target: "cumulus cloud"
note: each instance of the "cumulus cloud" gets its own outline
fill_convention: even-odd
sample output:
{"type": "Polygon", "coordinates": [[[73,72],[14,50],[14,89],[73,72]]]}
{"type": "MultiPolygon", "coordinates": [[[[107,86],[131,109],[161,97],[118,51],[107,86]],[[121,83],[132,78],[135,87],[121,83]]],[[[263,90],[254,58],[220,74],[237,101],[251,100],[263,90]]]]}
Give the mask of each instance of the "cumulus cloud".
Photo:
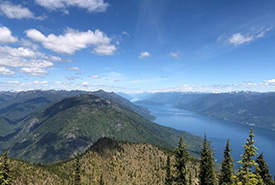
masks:
{"type": "Polygon", "coordinates": [[[76,67],[71,66],[67,68],[68,70],[73,71],[77,71],[81,70],[77,67],[76,67]]]}
{"type": "Polygon", "coordinates": [[[248,42],[250,42],[255,38],[251,35],[245,36],[240,33],[235,33],[237,34],[233,34],[229,40],[230,43],[236,46],[241,45],[248,42]]]}
{"type": "Polygon", "coordinates": [[[179,52],[170,52],[169,54],[171,57],[178,58],[179,56],[179,52]]]}
{"type": "Polygon", "coordinates": [[[82,86],[86,87],[90,85],[89,84],[88,82],[84,82],[83,81],[82,86]]]}
{"type": "Polygon", "coordinates": [[[114,54],[116,50],[116,47],[113,45],[102,45],[100,46],[99,46],[95,48],[94,49],[94,53],[98,54],[99,55],[104,55],[109,56],[114,54]]]}
{"type": "Polygon", "coordinates": [[[92,76],[88,76],[94,79],[97,79],[101,77],[98,75],[90,75],[92,76]]]}
{"type": "Polygon", "coordinates": [[[48,84],[48,81],[39,81],[35,80],[34,82],[33,80],[33,84],[48,84]]]}
{"type": "Polygon", "coordinates": [[[45,55],[40,52],[33,50],[32,50],[28,48],[21,47],[15,48],[7,46],[1,46],[0,49],[0,53],[6,53],[11,56],[14,57],[20,57],[33,58],[42,57],[45,55]]]}
{"type": "Polygon", "coordinates": [[[39,46],[38,45],[33,43],[34,42],[28,41],[30,40],[21,39],[20,42],[21,45],[25,47],[30,48],[34,50],[38,50],[39,46]]]}
{"type": "Polygon", "coordinates": [[[13,36],[12,35],[11,31],[6,27],[0,27],[0,44],[7,43],[13,43],[17,42],[17,38],[13,36]]]}
{"type": "Polygon", "coordinates": [[[107,3],[103,1],[105,0],[79,0],[75,1],[69,0],[35,0],[36,3],[50,10],[56,10],[61,9],[66,11],[64,12],[69,12],[65,9],[70,6],[74,7],[78,7],[84,9],[85,9],[90,12],[105,12],[107,8],[110,5],[107,3]]]}
{"type": "Polygon", "coordinates": [[[5,67],[18,68],[22,68],[17,71],[30,75],[38,76],[39,75],[44,75],[48,73],[46,69],[53,66],[53,62],[55,61],[59,61],[61,57],[51,56],[45,55],[45,54],[35,50],[33,50],[29,48],[21,47],[15,48],[7,46],[0,46],[0,66],[5,67]]]}
{"type": "Polygon", "coordinates": [[[48,73],[48,71],[43,68],[29,67],[24,67],[19,70],[19,71],[26,74],[35,76],[39,76],[44,75],[48,73]]]}
{"type": "Polygon", "coordinates": [[[11,69],[9,69],[5,67],[0,67],[0,75],[11,75],[15,74],[15,72],[10,70],[11,69]]]}
{"type": "Polygon", "coordinates": [[[41,19],[41,17],[38,17],[36,18],[34,14],[27,8],[23,7],[20,5],[15,5],[10,2],[4,1],[6,2],[1,3],[0,6],[0,12],[9,18],[18,19],[24,19],[22,18],[30,19],[41,19]]]}
{"type": "Polygon", "coordinates": [[[141,59],[147,57],[151,57],[151,54],[149,52],[145,51],[145,52],[140,53],[139,58],[141,59]]]}
{"type": "Polygon", "coordinates": [[[46,48],[58,53],[63,53],[71,55],[75,53],[76,51],[87,48],[87,47],[92,46],[94,47],[94,53],[101,55],[113,55],[117,48],[113,45],[111,45],[111,38],[110,38],[104,33],[99,30],[95,30],[94,32],[90,30],[86,32],[81,32],[77,30],[71,29],[67,29],[64,35],[58,35],[51,34],[47,36],[46,36],[37,30],[35,29],[31,29],[26,31],[27,36],[33,40],[34,41],[42,43],[42,45],[46,48]]]}

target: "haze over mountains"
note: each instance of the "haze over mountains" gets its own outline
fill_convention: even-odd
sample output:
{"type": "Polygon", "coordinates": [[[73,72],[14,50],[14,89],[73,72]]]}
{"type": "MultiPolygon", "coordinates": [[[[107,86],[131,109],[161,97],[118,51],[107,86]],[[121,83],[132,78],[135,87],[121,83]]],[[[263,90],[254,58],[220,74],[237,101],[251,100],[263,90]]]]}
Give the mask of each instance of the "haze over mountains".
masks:
{"type": "Polygon", "coordinates": [[[134,103],[141,105],[155,105],[168,104],[177,108],[182,109],[189,110],[196,113],[217,118],[254,126],[266,128],[271,129],[275,129],[275,93],[271,92],[267,93],[251,92],[243,92],[221,93],[190,93],[173,92],[169,93],[144,93],[146,94],[133,95],[132,99],[134,97],[139,100],[134,103]]]}

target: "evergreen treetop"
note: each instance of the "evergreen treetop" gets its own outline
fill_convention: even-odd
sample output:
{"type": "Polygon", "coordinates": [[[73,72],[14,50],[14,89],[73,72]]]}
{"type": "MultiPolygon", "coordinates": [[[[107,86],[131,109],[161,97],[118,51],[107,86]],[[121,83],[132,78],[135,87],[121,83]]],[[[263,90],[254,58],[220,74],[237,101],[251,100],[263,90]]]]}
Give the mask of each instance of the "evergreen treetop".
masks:
{"type": "Polygon", "coordinates": [[[11,184],[11,171],[9,167],[8,157],[8,153],[7,150],[4,154],[2,162],[0,164],[0,184],[3,185],[7,185],[11,184]]]}
{"type": "Polygon", "coordinates": [[[199,174],[199,181],[200,185],[216,185],[216,178],[214,164],[214,160],[212,156],[212,151],[207,141],[206,134],[204,137],[203,149],[201,151],[200,171],[199,174]]]}
{"type": "Polygon", "coordinates": [[[258,165],[253,158],[256,157],[257,153],[256,150],[259,150],[254,146],[255,140],[253,139],[254,137],[252,127],[249,132],[249,137],[246,139],[247,141],[243,146],[245,150],[243,155],[241,155],[241,160],[237,162],[240,164],[240,165],[237,176],[238,178],[238,185],[259,185],[263,184],[263,182],[259,174],[257,173],[252,172],[253,169],[256,169],[256,172],[260,170],[259,169],[258,165]]]}
{"type": "Polygon", "coordinates": [[[272,185],[273,183],[272,177],[269,172],[269,168],[265,160],[264,161],[264,157],[262,153],[257,157],[256,162],[258,165],[257,172],[261,177],[263,180],[264,184],[268,185],[272,185]]]}
{"type": "Polygon", "coordinates": [[[178,146],[175,150],[175,166],[174,164],[175,170],[174,183],[178,185],[187,185],[187,163],[189,156],[189,155],[186,149],[186,144],[183,143],[183,138],[181,137],[180,136],[178,146]]]}
{"type": "Polygon", "coordinates": [[[168,154],[167,158],[166,171],[165,185],[172,185],[173,181],[171,173],[170,157],[168,154]]]}
{"type": "Polygon", "coordinates": [[[227,141],[224,153],[224,158],[222,162],[221,173],[220,171],[219,185],[229,185],[233,184],[233,175],[234,177],[233,168],[233,159],[230,152],[231,152],[229,140],[227,140],[227,141]]]}
{"type": "Polygon", "coordinates": [[[81,184],[80,173],[80,166],[79,157],[79,153],[78,153],[76,158],[75,167],[75,175],[74,184],[76,185],[80,185],[81,184]]]}

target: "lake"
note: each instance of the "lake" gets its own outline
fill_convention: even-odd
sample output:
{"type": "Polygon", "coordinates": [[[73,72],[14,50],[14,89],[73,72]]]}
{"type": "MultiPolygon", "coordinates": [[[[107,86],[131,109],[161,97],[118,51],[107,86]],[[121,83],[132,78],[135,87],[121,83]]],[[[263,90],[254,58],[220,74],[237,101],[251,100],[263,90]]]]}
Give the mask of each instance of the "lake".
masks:
{"type": "MultiPolygon", "coordinates": [[[[196,135],[203,137],[205,132],[207,134],[207,138],[211,141],[211,146],[214,148],[215,152],[214,156],[219,163],[223,158],[223,153],[226,143],[227,139],[230,139],[230,143],[232,150],[232,155],[235,161],[236,162],[240,160],[240,156],[244,150],[242,146],[245,143],[248,136],[250,127],[246,125],[217,119],[203,116],[189,111],[177,109],[168,105],[162,106],[154,106],[142,105],[150,110],[151,112],[156,118],[155,122],[161,125],[168,126],[179,130],[183,130],[196,135]]],[[[265,159],[269,165],[271,174],[275,175],[275,132],[267,129],[252,127],[255,135],[255,146],[259,149],[258,152],[259,154],[263,152],[265,159]]]]}

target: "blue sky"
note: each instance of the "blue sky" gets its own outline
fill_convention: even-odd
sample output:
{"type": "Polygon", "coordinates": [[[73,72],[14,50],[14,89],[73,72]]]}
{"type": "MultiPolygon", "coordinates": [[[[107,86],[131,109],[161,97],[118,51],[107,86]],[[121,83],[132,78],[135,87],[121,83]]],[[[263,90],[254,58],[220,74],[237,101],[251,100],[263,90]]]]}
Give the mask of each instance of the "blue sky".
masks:
{"type": "Polygon", "coordinates": [[[210,0],[118,0],[114,1],[102,0],[81,0],[77,1],[63,0],[24,0],[0,1],[0,90],[63,89],[70,90],[74,89],[89,90],[103,89],[107,91],[126,92],[156,92],[179,91],[223,92],[234,91],[275,91],[275,0],[210,0]]]}

